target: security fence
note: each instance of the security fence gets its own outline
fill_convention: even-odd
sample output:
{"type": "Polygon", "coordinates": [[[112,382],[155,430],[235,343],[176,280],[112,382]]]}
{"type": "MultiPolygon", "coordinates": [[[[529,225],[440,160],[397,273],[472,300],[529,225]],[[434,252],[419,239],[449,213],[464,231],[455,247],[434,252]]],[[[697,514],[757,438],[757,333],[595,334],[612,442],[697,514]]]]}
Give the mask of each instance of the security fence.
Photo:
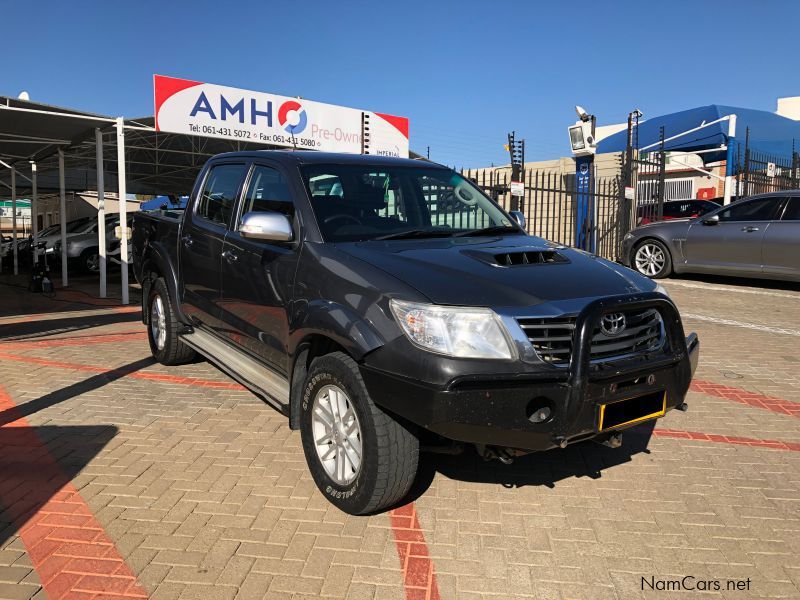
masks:
{"type": "MultiPolygon", "coordinates": [[[[525,194],[519,205],[526,218],[526,228],[529,233],[563,245],[574,246],[576,241],[575,228],[578,205],[578,197],[575,174],[552,170],[537,170],[529,169],[524,171],[523,179],[525,194]]],[[[595,252],[599,255],[613,260],[617,259],[620,242],[629,229],[630,201],[625,199],[620,177],[594,177],[588,193],[595,252]]],[[[507,210],[511,209],[510,172],[506,169],[490,169],[470,170],[462,170],[462,175],[470,179],[507,210]]]]}
{"type": "Polygon", "coordinates": [[[737,147],[737,182],[736,195],[740,198],[762,193],[787,190],[800,188],[800,159],[797,152],[793,150],[790,156],[780,156],[758,151],[752,149],[749,142],[750,132],[748,127],[746,133],[744,146],[737,147]]]}

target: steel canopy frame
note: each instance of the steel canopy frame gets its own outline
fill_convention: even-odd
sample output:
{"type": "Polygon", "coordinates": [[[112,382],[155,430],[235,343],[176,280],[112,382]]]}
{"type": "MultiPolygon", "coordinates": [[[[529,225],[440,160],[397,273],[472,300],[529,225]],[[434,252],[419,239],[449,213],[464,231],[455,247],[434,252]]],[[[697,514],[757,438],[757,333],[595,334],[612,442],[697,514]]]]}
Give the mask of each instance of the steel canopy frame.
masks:
{"type": "MultiPolygon", "coordinates": [[[[31,183],[33,232],[38,232],[37,212],[38,194],[41,189],[58,190],[61,233],[62,285],[68,287],[66,223],[66,190],[89,191],[94,183],[97,189],[98,251],[100,262],[100,297],[107,297],[107,250],[105,242],[105,196],[108,185],[105,175],[109,165],[116,165],[116,184],[119,206],[122,303],[129,303],[128,261],[127,192],[154,194],[172,193],[185,194],[190,192],[196,175],[208,158],[221,152],[240,150],[274,148],[269,145],[155,131],[153,117],[125,121],[122,117],[114,118],[7,98],[0,98],[0,164],[10,170],[11,185],[0,181],[5,186],[11,188],[14,210],[19,186],[17,175],[31,183]],[[13,112],[17,119],[4,121],[4,111],[13,112]],[[21,171],[22,163],[31,170],[31,178],[21,171]]],[[[17,236],[14,230],[15,274],[17,270],[17,236]]],[[[34,250],[34,260],[38,260],[38,253],[34,250]]]]}
{"type": "MultiPolygon", "coordinates": [[[[731,201],[734,182],[733,167],[737,114],[730,114],[716,120],[704,123],[697,127],[689,129],[678,134],[639,149],[640,153],[700,130],[717,124],[726,121],[728,122],[728,132],[726,144],[721,144],[718,149],[705,150],[694,152],[696,154],[705,153],[713,151],[726,150],[726,168],[724,180],[724,205],[728,205],[731,201]]],[[[675,161],[680,164],[715,178],[722,179],[722,178],[714,174],[709,170],[705,170],[698,167],[691,166],[680,161],[675,161]]]]}

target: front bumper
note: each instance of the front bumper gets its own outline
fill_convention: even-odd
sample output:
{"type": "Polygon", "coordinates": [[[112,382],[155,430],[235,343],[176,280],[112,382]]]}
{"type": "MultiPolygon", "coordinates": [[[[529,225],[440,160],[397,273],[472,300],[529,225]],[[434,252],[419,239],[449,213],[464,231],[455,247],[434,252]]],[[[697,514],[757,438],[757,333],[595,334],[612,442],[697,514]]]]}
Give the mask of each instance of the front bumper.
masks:
{"type": "Polygon", "coordinates": [[[663,392],[666,412],[683,403],[699,358],[699,342],[695,333],[685,337],[675,306],[664,300],[631,302],[618,299],[597,300],[586,308],[578,318],[573,358],[569,368],[547,368],[539,371],[513,374],[458,375],[444,385],[426,383],[423,378],[392,373],[367,361],[361,366],[362,377],[371,396],[383,408],[425,429],[452,440],[532,451],[546,450],[573,441],[587,439],[607,433],[599,429],[601,407],[616,401],[663,392]],[[645,360],[630,359],[613,363],[593,364],[589,359],[589,345],[586,340],[597,318],[622,303],[627,307],[660,305],[664,318],[668,349],[657,358],[649,357],[645,360]],[[532,422],[531,416],[544,406],[550,409],[550,418],[538,423],[532,422]]]}

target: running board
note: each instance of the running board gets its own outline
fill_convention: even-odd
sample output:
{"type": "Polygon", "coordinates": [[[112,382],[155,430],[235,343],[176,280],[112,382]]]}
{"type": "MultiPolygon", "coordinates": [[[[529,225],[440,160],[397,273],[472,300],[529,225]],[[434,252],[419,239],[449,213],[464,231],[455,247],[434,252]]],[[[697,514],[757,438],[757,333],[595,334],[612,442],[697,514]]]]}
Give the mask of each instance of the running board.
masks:
{"type": "Polygon", "coordinates": [[[262,398],[275,408],[284,414],[288,416],[289,398],[289,383],[287,379],[211,333],[195,327],[192,332],[180,335],[181,341],[195,350],[230,376],[262,398]]]}

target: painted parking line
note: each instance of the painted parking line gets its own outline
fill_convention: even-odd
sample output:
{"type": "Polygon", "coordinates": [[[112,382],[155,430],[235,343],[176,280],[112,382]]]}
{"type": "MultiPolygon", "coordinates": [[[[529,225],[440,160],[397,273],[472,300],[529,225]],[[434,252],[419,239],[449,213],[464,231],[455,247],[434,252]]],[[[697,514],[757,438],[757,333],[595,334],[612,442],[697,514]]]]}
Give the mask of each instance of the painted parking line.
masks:
{"type": "Polygon", "coordinates": [[[656,437],[702,441],[757,447],[796,452],[800,452],[800,443],[733,436],[669,429],[654,429],[651,434],[656,437]]]}
{"type": "MultiPolygon", "coordinates": [[[[0,460],[0,502],[13,522],[45,592],[51,600],[66,599],[144,599],[148,596],[113,543],[80,494],[60,468],[34,430],[23,416],[0,426],[3,444],[0,460]]],[[[0,412],[14,413],[20,410],[5,389],[0,386],[0,412]]]]}
{"type": "Polygon", "coordinates": [[[770,333],[800,337],[800,330],[784,328],[773,327],[760,324],[745,322],[721,318],[712,316],[681,312],[681,316],[683,319],[703,321],[718,324],[760,331],[770,333]]]}
{"type": "Polygon", "coordinates": [[[407,600],[439,600],[440,596],[434,568],[424,534],[420,526],[415,506],[412,503],[392,510],[389,514],[397,550],[403,574],[405,592],[407,600]]]}
{"type": "Polygon", "coordinates": [[[667,287],[676,286],[693,289],[707,290],[715,290],[745,294],[784,298],[796,300],[800,300],[800,294],[796,294],[777,292],[766,290],[743,289],[732,285],[730,286],[710,284],[705,283],[701,284],[682,281],[670,280],[663,282],[667,287]]]}
{"type": "Polygon", "coordinates": [[[134,331],[127,331],[116,333],[81,336],[72,336],[39,340],[20,340],[6,341],[0,340],[0,349],[6,350],[14,349],[48,348],[53,347],[76,346],[82,346],[106,343],[127,342],[142,339],[146,339],[147,333],[139,329],[134,331]]]}
{"type": "Polygon", "coordinates": [[[235,390],[239,391],[246,390],[244,386],[231,381],[212,380],[194,377],[182,377],[168,374],[138,371],[132,372],[121,372],[115,369],[110,369],[103,367],[58,361],[29,356],[18,355],[0,351],[0,359],[63,369],[96,373],[120,374],[121,376],[163,383],[220,389],[235,390]]]}
{"type": "Polygon", "coordinates": [[[743,389],[701,380],[695,380],[691,383],[690,390],[704,394],[717,397],[780,414],[800,417],[800,402],[795,402],[747,391],[743,389]]]}

